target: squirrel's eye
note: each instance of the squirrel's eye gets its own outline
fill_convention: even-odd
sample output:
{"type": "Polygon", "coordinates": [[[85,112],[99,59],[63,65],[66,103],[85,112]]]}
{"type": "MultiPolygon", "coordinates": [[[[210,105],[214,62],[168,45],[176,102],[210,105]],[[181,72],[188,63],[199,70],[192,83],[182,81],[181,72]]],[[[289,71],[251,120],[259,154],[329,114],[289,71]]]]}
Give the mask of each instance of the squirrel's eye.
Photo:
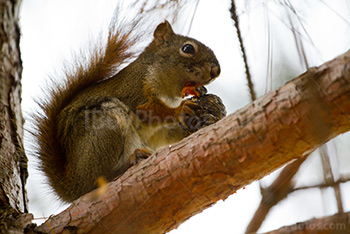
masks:
{"type": "Polygon", "coordinates": [[[197,52],[198,51],[198,47],[196,43],[191,41],[187,41],[187,43],[186,41],[180,49],[179,47],[179,52],[181,56],[189,58],[193,57],[197,52]]]}
{"type": "Polygon", "coordinates": [[[191,55],[195,54],[195,49],[193,45],[189,44],[185,44],[182,48],[182,51],[187,54],[191,54],[191,55]]]}

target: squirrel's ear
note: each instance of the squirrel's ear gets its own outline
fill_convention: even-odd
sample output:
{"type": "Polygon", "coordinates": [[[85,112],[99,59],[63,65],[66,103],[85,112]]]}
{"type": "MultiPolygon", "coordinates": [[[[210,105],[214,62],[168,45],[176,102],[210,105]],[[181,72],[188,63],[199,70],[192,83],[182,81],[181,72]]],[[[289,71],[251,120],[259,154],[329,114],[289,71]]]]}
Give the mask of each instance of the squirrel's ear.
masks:
{"type": "Polygon", "coordinates": [[[154,32],[154,38],[157,43],[162,43],[169,40],[170,36],[174,34],[173,30],[169,22],[167,21],[164,22],[158,25],[154,32]]]}

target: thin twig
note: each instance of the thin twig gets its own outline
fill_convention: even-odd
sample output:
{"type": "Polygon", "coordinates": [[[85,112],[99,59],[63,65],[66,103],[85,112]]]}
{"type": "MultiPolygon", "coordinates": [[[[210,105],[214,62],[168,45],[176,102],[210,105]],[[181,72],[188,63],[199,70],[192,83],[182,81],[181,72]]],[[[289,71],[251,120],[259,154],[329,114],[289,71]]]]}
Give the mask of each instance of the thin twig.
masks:
{"type": "Polygon", "coordinates": [[[334,183],[334,177],[331,166],[327,145],[322,145],[319,150],[321,158],[324,175],[324,179],[327,185],[328,184],[334,184],[333,186],[332,186],[334,190],[337,203],[338,213],[343,213],[344,211],[339,184],[335,184],[334,183]]]}
{"type": "MultiPolygon", "coordinates": [[[[304,26],[303,25],[298,15],[296,15],[297,19],[298,19],[302,29],[305,34],[305,35],[301,32],[296,29],[297,28],[292,28],[290,24],[289,26],[277,13],[272,10],[274,9],[269,9],[272,14],[287,28],[293,32],[293,34],[295,34],[305,41],[311,44],[313,48],[317,53],[320,58],[323,58],[319,50],[318,50],[314,42],[304,26]]],[[[289,5],[288,8],[290,8],[289,5]]],[[[292,12],[294,13],[293,10],[292,12]]],[[[324,59],[320,59],[322,60],[324,59]]],[[[283,15],[284,17],[284,14],[283,15]]]]}
{"type": "MultiPolygon", "coordinates": [[[[323,0],[320,0],[320,2],[324,4],[326,7],[330,9],[330,11],[331,11],[341,19],[349,26],[350,26],[350,21],[348,21],[345,17],[340,14],[335,10],[328,4],[323,0]]],[[[347,4],[350,4],[348,3],[350,2],[346,1],[347,4]]]]}
{"type": "Polygon", "coordinates": [[[269,14],[268,14],[269,12],[265,3],[263,4],[264,14],[265,14],[268,33],[268,46],[267,51],[268,49],[267,60],[267,72],[266,76],[265,93],[272,90],[272,85],[273,79],[272,81],[273,55],[273,50],[271,32],[271,28],[269,14]],[[268,89],[268,84],[270,83],[270,87],[268,89]],[[270,82],[269,81],[270,78],[270,82]]]}
{"type": "Polygon", "coordinates": [[[197,0],[196,5],[194,9],[194,11],[192,15],[188,31],[188,35],[191,29],[193,24],[194,18],[198,9],[198,7],[200,0],[197,0]]]}
{"type": "MultiPolygon", "coordinates": [[[[303,42],[299,36],[295,33],[295,27],[293,22],[291,18],[291,16],[289,12],[286,7],[286,11],[291,28],[292,26],[292,31],[296,46],[300,59],[301,63],[303,63],[304,64],[306,69],[310,68],[309,67],[307,58],[304,47],[303,42]]],[[[293,6],[289,5],[287,1],[284,1],[286,6],[287,6],[292,10],[295,15],[297,15],[293,6]]]]}
{"type": "Polygon", "coordinates": [[[239,19],[237,15],[236,6],[234,0],[232,0],[231,2],[231,4],[232,2],[230,11],[231,13],[231,17],[234,22],[235,27],[237,31],[237,36],[239,41],[240,47],[242,54],[245,66],[246,76],[250,93],[251,99],[253,102],[256,98],[256,94],[254,90],[254,84],[253,84],[251,76],[250,71],[248,64],[247,57],[243,41],[239,24],[239,19]]]}
{"type": "Polygon", "coordinates": [[[341,178],[336,181],[329,183],[324,183],[315,185],[305,186],[297,187],[293,189],[292,189],[291,193],[294,192],[302,190],[311,189],[316,189],[314,188],[323,189],[330,187],[331,186],[340,185],[341,183],[345,183],[350,182],[350,177],[344,178],[346,177],[342,178],[341,178]]]}

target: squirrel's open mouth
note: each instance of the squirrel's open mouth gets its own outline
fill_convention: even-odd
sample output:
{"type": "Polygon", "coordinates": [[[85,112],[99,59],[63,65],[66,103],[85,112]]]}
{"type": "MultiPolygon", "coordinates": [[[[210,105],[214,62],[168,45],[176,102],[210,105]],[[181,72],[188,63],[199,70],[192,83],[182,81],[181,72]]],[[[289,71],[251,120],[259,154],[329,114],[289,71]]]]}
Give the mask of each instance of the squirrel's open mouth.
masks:
{"type": "Polygon", "coordinates": [[[190,95],[198,97],[200,96],[199,92],[195,89],[200,86],[201,86],[199,82],[195,82],[191,81],[190,82],[186,82],[184,87],[181,92],[181,94],[182,98],[183,98],[190,95]]]}
{"type": "Polygon", "coordinates": [[[191,81],[189,81],[184,84],[184,87],[181,92],[181,97],[183,98],[190,95],[193,96],[197,97],[201,96],[201,92],[197,91],[201,88],[197,88],[208,84],[216,78],[212,78],[205,82],[191,81]]]}

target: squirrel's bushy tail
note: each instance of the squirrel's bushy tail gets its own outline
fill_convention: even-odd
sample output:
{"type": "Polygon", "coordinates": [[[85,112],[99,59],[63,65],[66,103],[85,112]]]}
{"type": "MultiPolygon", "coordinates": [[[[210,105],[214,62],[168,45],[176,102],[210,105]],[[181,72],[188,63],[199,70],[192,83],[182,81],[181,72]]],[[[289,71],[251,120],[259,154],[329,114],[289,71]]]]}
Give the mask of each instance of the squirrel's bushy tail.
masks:
{"type": "Polygon", "coordinates": [[[47,176],[50,185],[59,183],[64,184],[66,162],[66,158],[64,150],[61,146],[57,139],[57,128],[56,130],[57,117],[64,107],[69,104],[74,97],[82,90],[91,85],[102,80],[107,79],[113,75],[125,62],[134,57],[131,48],[137,40],[137,35],[133,34],[133,30],[138,24],[134,22],[132,26],[125,27],[116,29],[116,26],[110,27],[107,42],[104,46],[97,47],[90,52],[88,61],[84,62],[77,62],[74,68],[65,72],[65,78],[62,84],[58,84],[57,82],[52,80],[53,83],[46,93],[46,97],[37,101],[41,110],[33,114],[34,130],[33,134],[36,140],[36,155],[39,160],[39,167],[47,176]]]}

